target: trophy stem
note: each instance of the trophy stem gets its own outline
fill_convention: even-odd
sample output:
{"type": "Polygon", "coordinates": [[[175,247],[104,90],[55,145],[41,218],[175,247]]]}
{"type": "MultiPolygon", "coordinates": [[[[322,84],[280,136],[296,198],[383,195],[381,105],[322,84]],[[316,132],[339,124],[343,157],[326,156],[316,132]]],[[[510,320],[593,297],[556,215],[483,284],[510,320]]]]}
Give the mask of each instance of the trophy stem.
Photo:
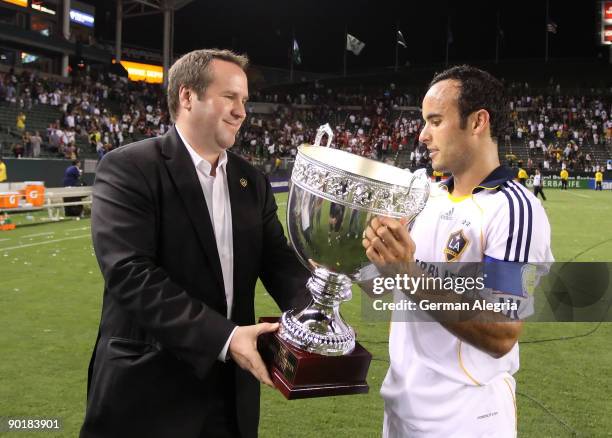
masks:
{"type": "Polygon", "coordinates": [[[350,279],[346,275],[331,273],[318,267],[308,281],[307,286],[312,295],[314,300],[325,306],[338,306],[341,302],[350,300],[352,296],[351,285],[350,279]]]}
{"type": "Polygon", "coordinates": [[[282,314],[279,332],[280,337],[295,347],[314,353],[332,356],[349,354],[355,347],[355,336],[354,331],[342,318],[339,311],[340,303],[351,299],[351,280],[345,275],[332,273],[322,268],[317,268],[306,285],[313,297],[313,301],[304,309],[300,311],[291,310],[282,314]]]}

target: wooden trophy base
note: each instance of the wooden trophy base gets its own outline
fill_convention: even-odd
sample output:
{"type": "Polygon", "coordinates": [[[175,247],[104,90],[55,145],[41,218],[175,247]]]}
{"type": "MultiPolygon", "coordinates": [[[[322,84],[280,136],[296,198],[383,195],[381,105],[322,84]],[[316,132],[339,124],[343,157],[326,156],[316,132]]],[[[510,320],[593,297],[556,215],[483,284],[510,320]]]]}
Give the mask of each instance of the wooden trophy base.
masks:
{"type": "MultiPolygon", "coordinates": [[[[350,354],[339,356],[326,356],[301,350],[291,345],[279,337],[277,333],[267,333],[258,338],[258,349],[269,370],[272,380],[279,391],[288,399],[294,399],[367,393],[369,389],[366,378],[372,355],[358,343],[350,354]]],[[[258,322],[279,322],[277,317],[261,317],[258,322]]]]}

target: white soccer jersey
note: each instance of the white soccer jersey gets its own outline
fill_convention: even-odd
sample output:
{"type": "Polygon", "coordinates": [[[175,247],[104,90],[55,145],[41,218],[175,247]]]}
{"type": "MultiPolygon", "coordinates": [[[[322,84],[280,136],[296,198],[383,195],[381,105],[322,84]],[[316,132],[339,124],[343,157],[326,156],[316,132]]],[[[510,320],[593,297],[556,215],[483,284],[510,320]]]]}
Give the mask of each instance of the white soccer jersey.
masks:
{"type": "MultiPolygon", "coordinates": [[[[389,343],[390,366],[381,390],[385,403],[385,423],[383,429],[385,437],[513,437],[516,433],[516,406],[514,396],[515,381],[512,376],[519,368],[519,349],[517,344],[505,357],[497,359],[460,340],[425,312],[406,311],[402,314],[394,314],[389,343]]],[[[427,269],[430,263],[489,261],[506,265],[517,262],[549,262],[553,260],[550,248],[550,226],[540,201],[521,185],[514,182],[510,170],[500,166],[474,190],[471,196],[458,199],[452,197],[447,190],[452,190],[452,178],[433,188],[427,204],[412,226],[411,235],[416,245],[415,257],[422,268],[427,269]]],[[[508,297],[517,301],[521,298],[512,293],[508,297]]],[[[503,289],[502,285],[491,294],[496,295],[503,289]]],[[[490,299],[505,299],[503,294],[490,299]]]]}
{"type": "Polygon", "coordinates": [[[541,186],[541,174],[535,174],[533,178],[533,185],[534,187],[538,187],[541,186]]]}

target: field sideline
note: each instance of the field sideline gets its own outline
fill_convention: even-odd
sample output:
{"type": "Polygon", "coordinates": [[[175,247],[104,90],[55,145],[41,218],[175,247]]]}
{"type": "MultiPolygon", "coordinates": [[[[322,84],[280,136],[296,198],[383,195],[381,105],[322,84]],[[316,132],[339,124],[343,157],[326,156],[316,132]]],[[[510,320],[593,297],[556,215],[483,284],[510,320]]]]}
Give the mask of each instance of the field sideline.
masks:
{"type": "MultiPolygon", "coordinates": [[[[1,436],[76,437],[82,420],[85,406],[87,365],[96,336],[100,313],[102,282],[91,244],[89,219],[19,227],[13,231],[0,233],[0,417],[62,418],[63,430],[58,433],[8,433],[1,436]]],[[[612,324],[578,323],[528,323],[521,339],[521,369],[517,374],[519,436],[524,437],[606,436],[612,436],[612,380],[610,369],[612,362],[612,324]],[[588,334],[572,339],[532,343],[528,341],[588,334]]],[[[356,289],[353,299],[342,306],[343,315],[357,331],[359,340],[374,356],[368,378],[371,389],[368,395],[323,398],[287,402],[279,393],[268,388],[262,389],[260,437],[311,437],[316,434],[333,434],[339,437],[377,437],[381,431],[383,404],[378,392],[388,364],[387,342],[388,326],[383,323],[366,323],[361,320],[360,294],[356,289]]],[[[546,189],[548,201],[544,203],[552,228],[552,249],[557,261],[612,261],[612,193],[581,190],[562,191],[546,189]]],[[[279,314],[278,309],[260,284],[257,290],[257,316],[279,314]]],[[[277,199],[281,221],[285,220],[286,194],[279,194],[277,199]]],[[[17,222],[29,222],[21,216],[17,222]]]]}

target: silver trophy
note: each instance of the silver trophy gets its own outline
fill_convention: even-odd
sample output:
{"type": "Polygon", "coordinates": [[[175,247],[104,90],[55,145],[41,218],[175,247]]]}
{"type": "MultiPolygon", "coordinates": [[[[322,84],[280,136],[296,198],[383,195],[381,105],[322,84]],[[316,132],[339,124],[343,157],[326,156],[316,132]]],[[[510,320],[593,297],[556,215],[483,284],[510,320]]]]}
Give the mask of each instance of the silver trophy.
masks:
{"type": "Polygon", "coordinates": [[[378,215],[413,220],[423,210],[429,195],[429,180],[424,169],[412,172],[330,147],[334,134],[327,123],[319,128],[314,145],[302,145],[299,149],[293,169],[287,209],[287,222],[290,242],[302,263],[313,273],[306,284],[314,300],[304,309],[286,311],[281,318],[279,336],[288,343],[302,350],[328,356],[336,356],[350,354],[355,347],[355,332],[343,319],[339,310],[340,303],[351,299],[351,282],[363,280],[363,268],[369,264],[362,245],[363,233],[372,218],[378,215]],[[321,146],[323,134],[327,134],[327,146],[321,146]]]}

